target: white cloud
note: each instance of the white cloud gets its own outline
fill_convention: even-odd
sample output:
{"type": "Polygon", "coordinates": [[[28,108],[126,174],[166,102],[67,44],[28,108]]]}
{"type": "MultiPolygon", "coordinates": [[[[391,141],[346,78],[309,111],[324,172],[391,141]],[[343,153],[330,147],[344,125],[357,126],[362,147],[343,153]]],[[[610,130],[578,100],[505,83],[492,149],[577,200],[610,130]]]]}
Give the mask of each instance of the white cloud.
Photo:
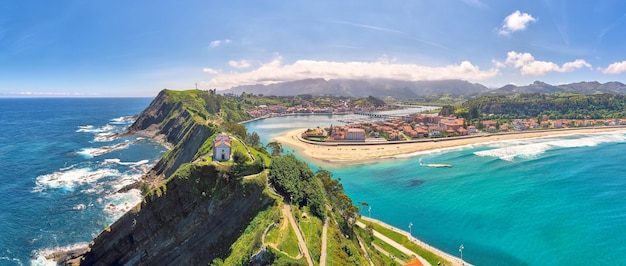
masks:
{"type": "Polygon", "coordinates": [[[237,61],[232,60],[228,62],[229,66],[236,68],[241,69],[249,68],[251,65],[250,61],[244,60],[237,61]]]}
{"type": "Polygon", "coordinates": [[[518,10],[517,10],[505,18],[501,27],[498,34],[508,36],[513,32],[523,30],[525,30],[530,22],[534,22],[538,20],[527,13],[522,13],[518,10]]]}
{"type": "Polygon", "coordinates": [[[217,74],[221,71],[211,68],[203,68],[203,70],[202,71],[206,73],[213,74],[217,74]]]}
{"type": "Polygon", "coordinates": [[[340,62],[305,60],[299,60],[291,64],[283,65],[282,57],[278,56],[270,62],[263,64],[258,68],[248,72],[236,73],[221,73],[202,85],[206,87],[225,89],[239,85],[262,84],[267,84],[313,78],[336,79],[360,79],[383,78],[413,81],[424,80],[462,79],[474,81],[483,80],[494,77],[500,72],[496,69],[481,71],[478,67],[467,61],[463,61],[459,64],[438,67],[424,66],[413,64],[399,64],[383,60],[374,62],[340,62]]]}
{"type": "Polygon", "coordinates": [[[626,61],[621,61],[623,62],[617,62],[610,64],[606,69],[598,68],[605,74],[620,74],[626,72],[626,61]]]}
{"type": "Polygon", "coordinates": [[[209,46],[212,48],[214,48],[218,47],[222,45],[230,44],[231,42],[231,40],[230,39],[226,39],[224,40],[215,40],[211,42],[210,42],[209,46]]]}
{"type": "Polygon", "coordinates": [[[538,61],[529,53],[519,53],[512,51],[507,53],[507,58],[505,63],[495,61],[496,66],[501,67],[508,65],[520,69],[522,75],[534,75],[539,76],[544,75],[550,72],[570,72],[585,67],[590,69],[593,67],[584,60],[580,59],[571,62],[567,62],[560,66],[556,63],[544,61],[538,61]]]}

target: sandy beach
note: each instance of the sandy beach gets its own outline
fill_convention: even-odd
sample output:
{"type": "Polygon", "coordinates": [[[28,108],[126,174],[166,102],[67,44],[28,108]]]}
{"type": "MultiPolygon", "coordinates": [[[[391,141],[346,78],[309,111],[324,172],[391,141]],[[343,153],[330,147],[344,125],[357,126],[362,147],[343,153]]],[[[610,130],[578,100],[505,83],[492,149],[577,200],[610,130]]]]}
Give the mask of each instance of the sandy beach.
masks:
{"type": "Polygon", "coordinates": [[[469,138],[452,138],[430,139],[426,141],[414,142],[406,142],[368,144],[364,143],[358,144],[348,144],[332,145],[332,143],[325,143],[321,145],[305,142],[297,136],[306,130],[305,128],[290,131],[286,135],[273,139],[285,145],[287,149],[297,149],[299,154],[323,165],[334,164],[352,164],[365,163],[374,160],[379,160],[392,159],[398,156],[403,155],[440,150],[506,140],[536,138],[556,136],[586,134],[619,131],[626,131],[626,127],[598,127],[594,128],[581,128],[519,132],[504,134],[496,134],[482,135],[469,138]]]}

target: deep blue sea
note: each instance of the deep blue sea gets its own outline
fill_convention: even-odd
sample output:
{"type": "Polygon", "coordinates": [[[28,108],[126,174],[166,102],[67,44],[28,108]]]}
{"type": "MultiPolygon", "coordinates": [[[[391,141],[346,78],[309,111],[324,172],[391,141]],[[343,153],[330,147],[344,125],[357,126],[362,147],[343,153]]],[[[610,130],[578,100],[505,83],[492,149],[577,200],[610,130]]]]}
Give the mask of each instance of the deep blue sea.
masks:
{"type": "MultiPolygon", "coordinates": [[[[408,224],[413,223],[412,233],[416,237],[438,248],[458,256],[459,245],[464,244],[463,258],[477,265],[626,265],[626,160],[626,131],[601,134],[575,135],[547,138],[499,142],[404,156],[382,162],[328,168],[336,177],[340,177],[347,192],[354,202],[366,201],[372,207],[371,216],[408,231],[408,224]],[[427,168],[419,163],[451,163],[453,168],[427,168]]],[[[132,116],[141,112],[152,99],[82,99],[0,99],[0,208],[0,265],[39,265],[47,263],[41,255],[54,250],[88,242],[116,218],[140,200],[140,191],[116,192],[125,184],[132,183],[148,170],[165,151],[164,147],[136,137],[112,138],[111,133],[121,132],[132,123],[132,116]]],[[[339,124],[346,116],[311,115],[272,118],[247,124],[249,131],[256,131],[265,143],[291,129],[339,124]]]]}
{"type": "Polygon", "coordinates": [[[147,107],[151,99],[145,98],[0,98],[0,208],[0,265],[42,265],[50,262],[44,260],[42,255],[50,251],[88,242],[103,229],[141,199],[139,190],[133,190],[123,193],[116,193],[120,188],[139,179],[166,150],[159,145],[138,137],[116,138],[111,134],[123,132],[132,122],[132,116],[138,114],[147,107]]]}
{"type": "MultiPolygon", "coordinates": [[[[412,235],[450,254],[459,256],[459,245],[464,245],[463,258],[476,265],[626,265],[626,147],[626,131],[612,133],[577,135],[498,142],[403,156],[383,162],[325,168],[338,177],[355,204],[365,200],[371,207],[371,216],[407,231],[409,223],[413,223],[412,235]],[[428,168],[419,163],[450,163],[453,168],[428,168]]],[[[265,142],[292,129],[339,124],[337,116],[299,116],[267,119],[246,124],[249,131],[257,131],[265,142]]],[[[366,210],[363,215],[370,215],[366,210]]]]}

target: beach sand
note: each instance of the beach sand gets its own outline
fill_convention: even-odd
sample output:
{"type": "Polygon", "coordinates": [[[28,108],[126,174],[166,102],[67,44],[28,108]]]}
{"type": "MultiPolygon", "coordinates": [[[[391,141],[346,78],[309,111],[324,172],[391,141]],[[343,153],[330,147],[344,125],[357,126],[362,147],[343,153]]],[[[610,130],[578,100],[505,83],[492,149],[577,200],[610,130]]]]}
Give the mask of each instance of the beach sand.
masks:
{"type": "Polygon", "coordinates": [[[329,146],[313,144],[305,142],[299,139],[298,135],[306,130],[305,128],[290,131],[286,135],[273,139],[284,145],[288,149],[297,149],[300,155],[318,163],[323,166],[329,165],[359,164],[374,161],[393,159],[397,156],[473,145],[506,140],[548,137],[553,136],[573,135],[608,132],[615,131],[626,131],[626,127],[598,127],[594,128],[580,128],[566,129],[517,132],[508,134],[487,134],[469,138],[451,138],[429,139],[428,141],[387,144],[361,144],[329,146]]]}

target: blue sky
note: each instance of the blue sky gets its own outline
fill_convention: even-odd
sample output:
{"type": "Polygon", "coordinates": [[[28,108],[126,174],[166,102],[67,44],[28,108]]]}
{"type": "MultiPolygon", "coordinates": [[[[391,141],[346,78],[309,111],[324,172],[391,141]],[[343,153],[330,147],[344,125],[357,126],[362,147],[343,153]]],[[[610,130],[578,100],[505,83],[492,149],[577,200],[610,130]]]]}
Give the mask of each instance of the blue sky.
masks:
{"type": "Polygon", "coordinates": [[[163,88],[175,89],[212,88],[225,89],[235,85],[278,82],[309,78],[393,78],[409,80],[462,79],[494,87],[510,84],[525,85],[537,80],[553,84],[587,81],[626,81],[626,1],[555,0],[533,1],[494,0],[330,1],[211,1],[203,0],[169,1],[69,0],[49,1],[19,0],[0,3],[0,95],[20,95],[153,96],[163,88]]]}

